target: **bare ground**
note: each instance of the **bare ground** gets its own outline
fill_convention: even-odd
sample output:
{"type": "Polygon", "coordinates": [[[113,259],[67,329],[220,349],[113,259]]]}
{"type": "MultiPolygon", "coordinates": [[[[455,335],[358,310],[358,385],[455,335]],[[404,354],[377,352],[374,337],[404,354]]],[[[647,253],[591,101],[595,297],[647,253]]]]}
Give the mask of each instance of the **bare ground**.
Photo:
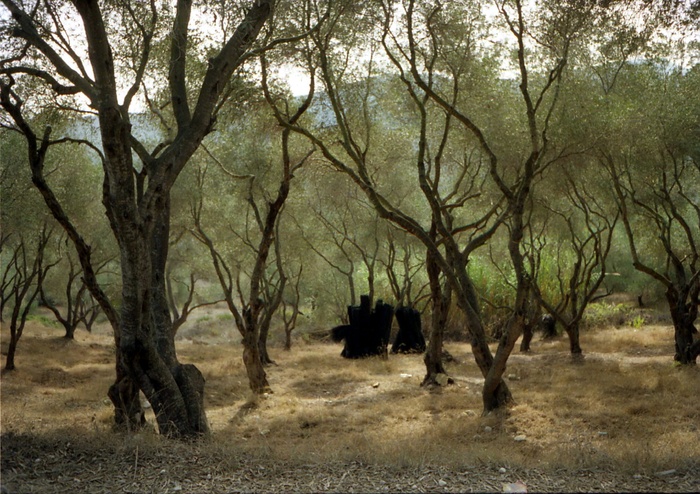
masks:
{"type": "Polygon", "coordinates": [[[481,417],[480,376],[465,343],[446,344],[457,360],[448,367],[457,384],[433,391],[419,388],[423,370],[421,355],[393,355],[387,360],[348,361],[339,357],[340,345],[298,342],[292,352],[270,349],[278,364],[268,369],[274,393],[255,401],[248,393],[238,345],[223,320],[212,326],[211,319],[194,324],[208,330],[190,330],[178,344],[182,361],[197,363],[207,379],[206,402],[213,435],[207,440],[192,444],[164,440],[151,431],[137,434],[111,432],[111,408],[105,394],[113,373],[111,339],[104,329],[93,334],[78,332],[76,341],[62,340],[58,329],[31,322],[20,342],[16,371],[1,376],[2,484],[12,493],[310,492],[507,492],[525,488],[531,492],[700,492],[700,412],[698,401],[700,374],[697,368],[682,369],[672,365],[672,336],[669,327],[620,328],[586,333],[581,337],[586,357],[582,363],[573,363],[567,354],[567,341],[534,342],[531,355],[513,354],[507,373],[509,384],[518,403],[506,413],[481,417]]]}

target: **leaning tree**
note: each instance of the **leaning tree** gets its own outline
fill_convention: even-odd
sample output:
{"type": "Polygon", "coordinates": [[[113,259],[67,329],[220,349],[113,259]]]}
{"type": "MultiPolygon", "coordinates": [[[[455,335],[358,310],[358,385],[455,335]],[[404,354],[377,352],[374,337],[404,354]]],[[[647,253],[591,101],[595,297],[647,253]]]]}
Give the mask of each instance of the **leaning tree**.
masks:
{"type": "Polygon", "coordinates": [[[88,0],[38,3],[31,8],[12,0],[1,0],[11,20],[4,25],[3,37],[10,40],[0,63],[2,105],[26,138],[34,184],[40,189],[49,208],[75,244],[90,290],[102,306],[116,331],[119,380],[110,391],[118,422],[141,423],[137,392],[141,389],[153,407],[161,434],[177,437],[199,435],[209,431],[203,404],[204,377],[194,365],[180,363],[176,356],[165,286],[165,268],[168,255],[170,192],[181,172],[206,135],[214,130],[217,112],[231,93],[231,77],[246,60],[261,28],[271,16],[275,0],[255,0],[243,15],[229,8],[215,13],[212,5],[195,6],[191,0],[178,0],[172,9],[154,2],[118,2],[100,3],[88,0]],[[90,114],[98,124],[101,143],[94,147],[101,157],[104,180],[102,201],[120,253],[122,290],[119,312],[100,288],[90,265],[91,249],[72,224],[44,179],[43,166],[47,151],[61,140],[51,140],[51,127],[35,132],[28,117],[33,95],[22,90],[26,80],[38,80],[59,106],[90,114]],[[159,117],[172,124],[173,132],[150,149],[136,135],[132,118],[135,106],[155,95],[162,96],[159,117]],[[234,22],[209,23],[217,32],[204,43],[195,45],[190,38],[196,36],[195,19],[225,15],[234,22]]]}
{"type": "Polygon", "coordinates": [[[696,325],[700,300],[700,210],[697,185],[700,178],[700,156],[697,149],[697,133],[700,126],[697,86],[699,73],[698,67],[686,72],[673,68],[662,71],[658,63],[628,68],[625,88],[619,87],[620,95],[609,95],[609,110],[616,114],[618,123],[629,122],[633,109],[645,116],[645,125],[627,125],[619,135],[627,135],[629,144],[619,146],[612,138],[601,142],[597,150],[599,162],[610,175],[634,268],[663,286],[674,328],[675,346],[675,360],[683,364],[695,364],[700,351],[696,325]]]}

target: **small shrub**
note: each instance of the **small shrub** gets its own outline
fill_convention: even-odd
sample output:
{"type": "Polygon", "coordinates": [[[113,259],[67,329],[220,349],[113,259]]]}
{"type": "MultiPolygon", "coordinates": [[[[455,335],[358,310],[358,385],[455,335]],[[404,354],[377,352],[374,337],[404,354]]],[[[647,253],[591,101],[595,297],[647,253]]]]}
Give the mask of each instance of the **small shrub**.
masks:
{"type": "Polygon", "coordinates": [[[633,318],[631,322],[631,326],[636,329],[640,329],[646,322],[646,321],[645,317],[641,315],[638,315],[633,318]]]}
{"type": "Polygon", "coordinates": [[[593,328],[605,327],[610,325],[619,326],[625,324],[630,308],[620,303],[606,303],[602,302],[589,305],[584,315],[583,322],[586,327],[593,328]]]}
{"type": "Polygon", "coordinates": [[[43,325],[56,328],[60,327],[59,322],[55,318],[40,314],[31,314],[27,317],[27,321],[30,321],[42,324],[43,325]]]}

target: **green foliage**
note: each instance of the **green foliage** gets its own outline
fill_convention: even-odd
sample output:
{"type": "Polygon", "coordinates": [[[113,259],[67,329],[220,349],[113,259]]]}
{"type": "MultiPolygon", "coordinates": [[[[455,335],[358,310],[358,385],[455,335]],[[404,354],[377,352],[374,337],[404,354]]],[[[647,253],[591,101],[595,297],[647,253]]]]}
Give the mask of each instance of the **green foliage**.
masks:
{"type": "Polygon", "coordinates": [[[48,316],[41,314],[31,314],[27,317],[27,321],[35,322],[48,327],[58,328],[61,327],[60,323],[52,316],[48,316]]]}
{"type": "Polygon", "coordinates": [[[501,317],[513,303],[515,276],[510,263],[495,264],[482,256],[476,256],[468,265],[468,273],[482,301],[481,310],[486,324],[501,317]]]}
{"type": "MultiPolygon", "coordinates": [[[[565,211],[568,177],[592,193],[606,215],[613,215],[617,205],[610,193],[610,180],[599,165],[599,149],[614,151],[627,163],[634,183],[650,186],[636,192],[641,202],[649,205],[662,179],[658,171],[684,159],[700,161],[700,65],[691,65],[698,47],[687,46],[685,65],[680,64],[673,49],[644,52],[644,33],[632,31],[607,11],[598,9],[572,51],[559,93],[559,103],[548,121],[548,146],[556,161],[544,163],[535,182],[532,226],[542,230],[545,241],[539,250],[537,282],[543,297],[554,304],[562,298],[558,274],[570,271],[574,262],[563,223],[548,219],[548,208],[565,211]],[[658,162],[659,150],[665,147],[674,152],[665,164],[658,162]]],[[[190,272],[199,278],[195,300],[211,300],[221,296],[208,254],[190,235],[192,205],[203,196],[203,223],[245,287],[259,234],[250,200],[262,207],[276,192],[280,179],[280,128],[259,92],[254,69],[230,85],[232,98],[222,110],[213,129],[181,175],[172,192],[172,240],[168,269],[176,282],[176,298],[181,301],[190,272]]],[[[306,324],[324,326],[335,324],[350,301],[348,278],[310,249],[312,245],[332,263],[350,270],[358,294],[367,292],[370,269],[362,256],[373,253],[376,297],[392,301],[383,263],[388,261],[387,230],[349,177],[330,169],[318,150],[309,164],[296,171],[279,234],[285,266],[303,266],[300,292],[306,324]],[[339,246],[324,221],[357,244],[339,246]]],[[[344,1],[338,8],[331,56],[349,124],[366,156],[371,179],[386,199],[427,228],[432,210],[423,197],[416,174],[416,136],[420,129],[420,112],[394,68],[375,57],[370,64],[366,54],[379,49],[379,13],[344,1]]],[[[518,83],[503,68],[513,66],[512,45],[491,42],[495,27],[477,4],[447,1],[439,11],[421,1],[418,16],[433,15],[433,28],[443,50],[435,62],[441,73],[433,82],[440,93],[449,94],[453,69],[462,87],[454,103],[472,118],[499,157],[503,175],[512,180],[529,142],[518,83]]],[[[67,144],[51,148],[46,164],[50,183],[92,248],[95,260],[116,257],[99,276],[118,307],[120,288],[118,252],[101,204],[102,171],[93,152],[83,145],[67,144]]],[[[475,138],[455,124],[448,132],[440,188],[446,197],[453,189],[471,199],[452,210],[455,228],[469,224],[496,204],[501,195],[490,179],[487,159],[475,138]],[[476,184],[467,194],[462,181],[476,184]]],[[[0,135],[1,211],[3,232],[36,232],[47,215],[40,197],[31,186],[26,161],[26,144],[18,134],[4,131],[0,135]]],[[[500,317],[513,304],[515,277],[507,251],[506,236],[500,232],[487,245],[474,253],[468,266],[487,320],[500,317]]],[[[618,228],[606,269],[613,274],[605,282],[615,292],[643,293],[645,301],[661,300],[664,290],[634,269],[625,232],[618,228]]],[[[346,156],[323,84],[316,80],[316,98],[303,123],[319,133],[339,155],[346,156]]],[[[631,219],[638,246],[648,264],[662,270],[666,264],[665,252],[647,217],[638,211],[631,219]]],[[[548,2],[531,7],[532,32],[553,47],[561,47],[564,31],[546,27],[566,10],[561,5],[548,2]]],[[[203,31],[193,32],[189,48],[198,58],[187,69],[191,81],[202,76],[212,44],[203,31]]],[[[616,323],[627,315],[623,306],[600,303],[591,305],[584,318],[588,325],[616,323]]],[[[302,45],[286,44],[269,53],[271,66],[279,68],[289,63],[306,72],[302,45]]],[[[169,38],[163,34],[171,21],[171,12],[162,14],[153,49],[157,71],[167,74],[169,38]]],[[[288,35],[303,29],[302,2],[279,5],[279,27],[288,35]]],[[[59,112],[36,112],[37,124],[52,123],[56,135],[67,135],[84,124],[59,112]]],[[[124,35],[133,33],[133,25],[114,26],[119,70],[127,71],[135,48],[124,35]]],[[[429,105],[426,133],[432,159],[442,137],[443,109],[429,105]]],[[[548,55],[534,48],[529,83],[539,89],[549,80],[548,55]]],[[[165,101],[166,77],[145,80],[156,106],[165,101]]],[[[307,140],[295,134],[291,139],[292,160],[299,160],[311,148],[307,140]]],[[[288,96],[282,70],[271,76],[276,99],[288,96]]],[[[47,290],[56,296],[63,285],[60,270],[47,279],[47,290]]],[[[687,196],[698,197],[698,174],[687,180],[687,196]]],[[[683,230],[674,230],[671,239],[674,247],[683,246],[683,230]]],[[[425,281],[425,272],[416,275],[414,294],[425,281]]],[[[134,124],[151,124],[151,117],[138,117],[134,124]]],[[[424,255],[423,246],[415,248],[415,260],[424,255]]],[[[165,111],[165,122],[156,128],[174,124],[165,111]]],[[[458,239],[463,247],[469,241],[466,234],[458,239]]],[[[688,249],[679,248],[679,258],[685,258],[688,249]]],[[[308,62],[318,63],[315,51],[308,62]]]]}
{"type": "Polygon", "coordinates": [[[614,326],[619,326],[625,323],[630,310],[629,306],[619,303],[598,302],[589,305],[584,315],[582,322],[587,327],[594,328],[614,326]]]}
{"type": "Polygon", "coordinates": [[[645,325],[646,321],[645,317],[642,315],[635,315],[630,324],[633,328],[638,329],[639,329],[645,325]]]}

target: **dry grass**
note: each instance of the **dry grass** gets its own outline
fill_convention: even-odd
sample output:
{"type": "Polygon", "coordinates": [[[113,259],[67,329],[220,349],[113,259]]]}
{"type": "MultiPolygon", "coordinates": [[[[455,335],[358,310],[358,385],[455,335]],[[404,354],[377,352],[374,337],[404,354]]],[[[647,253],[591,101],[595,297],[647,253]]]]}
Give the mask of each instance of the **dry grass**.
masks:
{"type": "MultiPolygon", "coordinates": [[[[225,468],[241,456],[272,464],[314,465],[371,465],[400,470],[443,468],[459,473],[477,465],[527,471],[613,471],[630,478],[668,470],[696,472],[700,456],[700,412],[697,399],[700,382],[699,368],[679,368],[672,363],[672,329],[652,326],[584,332],[581,343],[587,356],[581,364],[570,361],[566,340],[534,341],[532,355],[513,354],[506,374],[517,404],[506,413],[481,417],[481,379],[466,343],[446,344],[458,361],[447,365],[457,384],[434,392],[419,387],[424,371],[421,355],[350,361],[340,358],[340,345],[299,342],[292,352],[271,348],[276,364],[267,371],[274,393],[256,400],[249,394],[238,343],[205,344],[205,335],[198,334],[196,340],[180,340],[177,347],[182,361],[196,363],[207,379],[206,404],[213,433],[210,441],[197,446],[200,455],[215,458],[225,468]],[[515,436],[526,436],[525,441],[515,442],[515,436]]],[[[2,376],[3,476],[16,480],[16,474],[6,471],[6,442],[9,437],[34,437],[56,442],[93,442],[90,451],[109,450],[117,454],[150,451],[152,456],[171,446],[153,433],[122,437],[111,432],[111,406],[105,394],[113,376],[112,340],[103,327],[94,334],[79,332],[74,343],[57,337],[60,331],[30,322],[20,343],[16,371],[2,376]]],[[[683,489],[699,487],[697,475],[683,485],[683,489]]]]}

